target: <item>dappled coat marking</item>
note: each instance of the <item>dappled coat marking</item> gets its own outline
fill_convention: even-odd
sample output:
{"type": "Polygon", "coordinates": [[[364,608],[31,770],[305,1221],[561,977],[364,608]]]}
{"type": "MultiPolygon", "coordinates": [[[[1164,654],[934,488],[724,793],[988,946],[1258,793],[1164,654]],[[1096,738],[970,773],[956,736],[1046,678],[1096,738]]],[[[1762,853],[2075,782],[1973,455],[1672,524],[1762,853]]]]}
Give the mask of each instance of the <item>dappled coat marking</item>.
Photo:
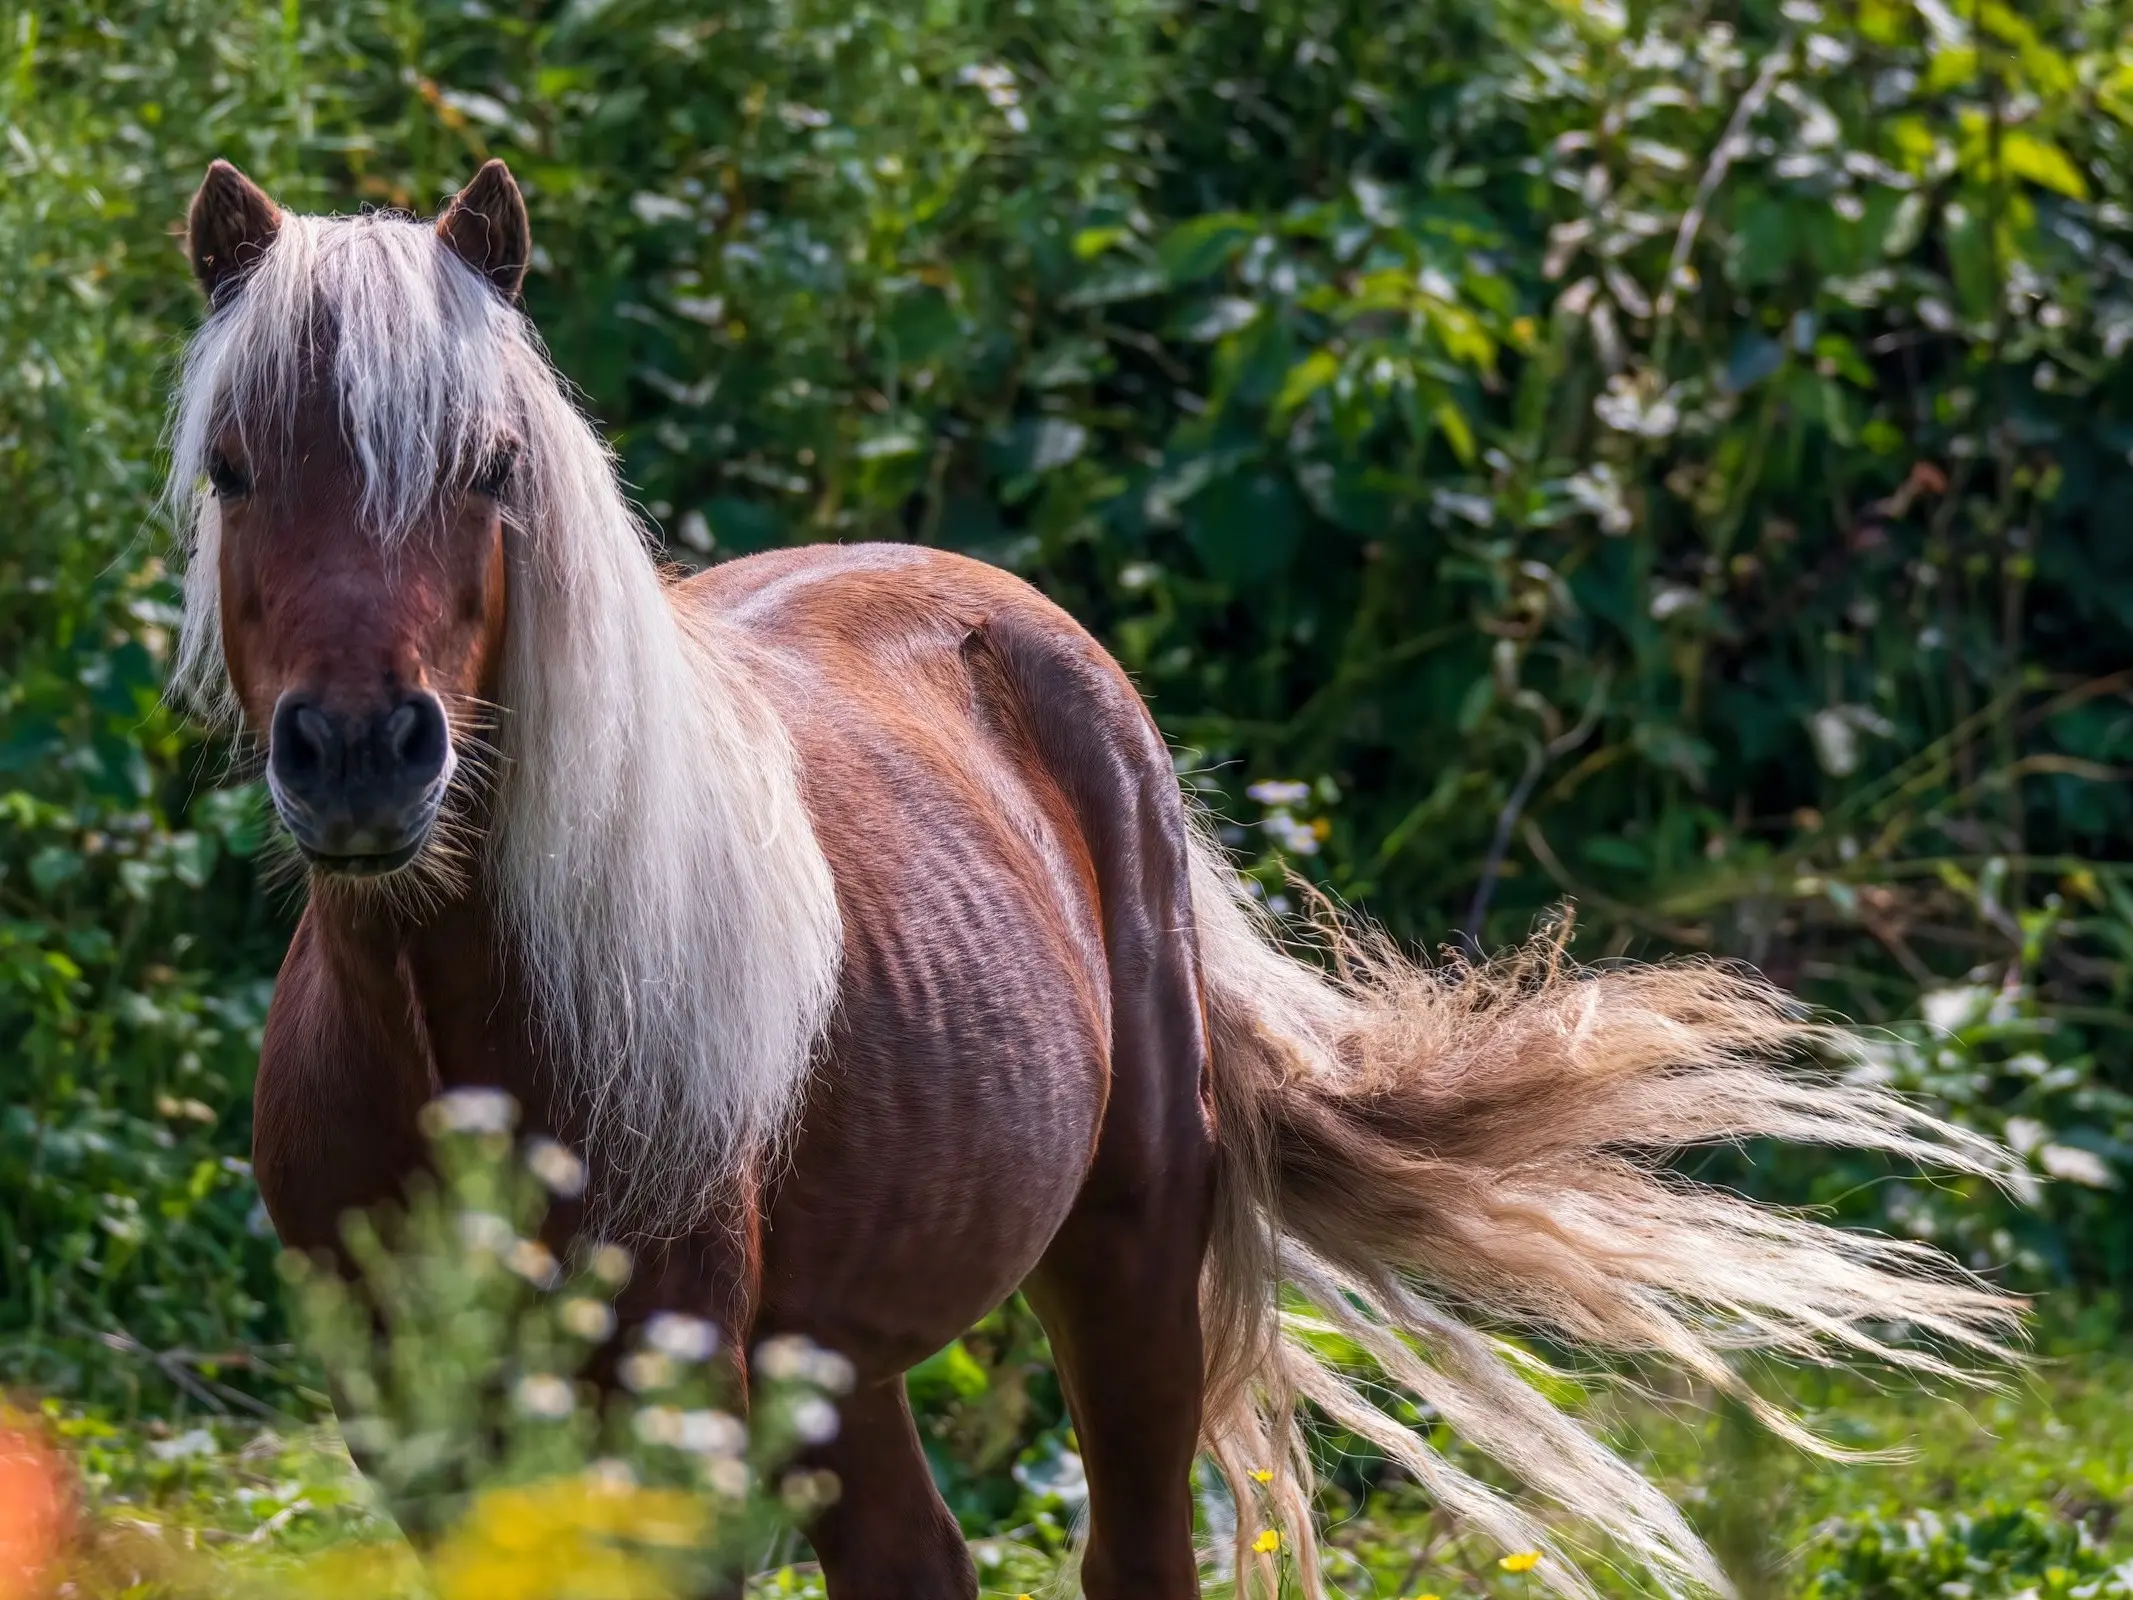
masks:
{"type": "Polygon", "coordinates": [[[1535,1390],[1480,1329],[1496,1324],[1677,1365],[1739,1393],[1722,1351],[1849,1349],[1944,1373],[1963,1352],[1996,1354],[2017,1309],[1923,1248],[1833,1231],[1680,1182],[1660,1165],[1679,1146],[1760,1136],[1870,1146],[1971,1172],[2000,1173],[1998,1152],[1879,1093],[1771,1065],[1823,1037],[1767,985],[1705,964],[1576,972],[1546,943],[1502,966],[1425,971],[1368,938],[1328,929],[1324,964],[1290,955],[1190,814],[1154,725],[1118,666],[1069,618],[1017,579],[960,557],[889,545],[789,550],[662,580],[598,441],[514,303],[530,244],[517,185],[491,162],[438,220],[291,217],[223,162],[196,197],[188,243],[214,310],[191,348],[176,406],[171,500],[191,544],[181,678],[198,704],[265,741],[268,786],[312,884],[270,1016],[257,1093],[256,1171],[276,1227],[293,1247],[333,1248],[342,1212],[392,1195],[423,1158],[416,1114],[441,1088],[501,1084],[591,1165],[585,1206],[553,1225],[632,1235],[650,1257],[624,1309],[713,1316],[737,1353],[768,1332],[801,1332],[850,1358],[860,1378],[821,1457],[843,1493],[811,1530],[834,1596],[972,1596],[976,1575],[919,1450],[900,1376],[1020,1286],[1045,1320],[1090,1477],[1084,1590],[1097,1598],[1195,1593],[1190,1464],[1207,1451],[1233,1486],[1244,1576],[1270,1587],[1277,1524],[1316,1594],[1300,1401],[1351,1427],[1571,1593],[1583,1588],[1564,1532],[1454,1466],[1283,1323],[1281,1285],[1539,1495],[1614,1536],[1666,1589],[1724,1584],[1706,1549],[1666,1498],[1535,1390]]]}

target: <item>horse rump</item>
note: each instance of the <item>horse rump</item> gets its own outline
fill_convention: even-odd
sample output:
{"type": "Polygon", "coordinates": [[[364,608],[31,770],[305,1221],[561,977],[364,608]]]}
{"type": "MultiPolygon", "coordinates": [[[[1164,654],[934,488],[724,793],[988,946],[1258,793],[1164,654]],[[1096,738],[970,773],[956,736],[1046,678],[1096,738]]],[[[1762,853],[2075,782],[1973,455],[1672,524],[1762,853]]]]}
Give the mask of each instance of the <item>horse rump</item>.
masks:
{"type": "Polygon", "coordinates": [[[1424,967],[1326,909],[1312,925],[1318,959],[1299,959],[1204,835],[1196,843],[1193,877],[1222,1157],[1216,1232],[1202,1288],[1208,1364],[1205,1443],[1237,1500],[1239,1592],[1274,1592],[1278,1543],[1257,1530],[1283,1527],[1305,1593],[1319,1594],[1310,1514],[1311,1464],[1295,1414],[1303,1401],[1413,1475],[1444,1506],[1514,1550],[1539,1551],[1538,1574],[1569,1595],[1589,1593],[1569,1544],[1578,1525],[1603,1535],[1666,1593],[1730,1587],[1703,1542],[1668,1498],[1542,1392],[1548,1369],[1533,1344],[1670,1365],[1738,1399],[1778,1433],[1809,1449],[1838,1454],[1744,1384],[1727,1355],[1756,1349],[1817,1362],[1848,1355],[1960,1380],[2010,1356],[2023,1308],[1926,1246],[1827,1226],[1684,1178],[1668,1157],[1694,1147],[1762,1138],[1875,1150],[1939,1170],[2005,1179],[2006,1152],[1875,1087],[1811,1066],[1837,1057],[1845,1037],[1762,979],[1709,961],[1583,969],[1565,959],[1561,927],[1507,958],[1424,967]],[[1371,1397],[1389,1385],[1405,1392],[1566,1517],[1543,1515],[1465,1471],[1371,1397]]]}

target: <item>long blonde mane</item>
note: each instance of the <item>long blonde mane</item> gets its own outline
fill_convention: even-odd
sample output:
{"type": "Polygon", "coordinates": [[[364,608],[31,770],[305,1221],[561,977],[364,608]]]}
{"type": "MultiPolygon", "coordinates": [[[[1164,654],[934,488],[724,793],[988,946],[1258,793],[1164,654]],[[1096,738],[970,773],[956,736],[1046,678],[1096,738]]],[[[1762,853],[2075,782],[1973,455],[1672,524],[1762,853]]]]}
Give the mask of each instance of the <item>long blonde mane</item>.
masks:
{"type": "Polygon", "coordinates": [[[255,453],[271,452],[308,381],[329,381],[363,486],[362,516],[370,537],[400,541],[505,438],[521,450],[505,504],[511,621],[496,725],[495,802],[481,852],[483,880],[522,959],[542,1028],[565,1063],[612,1191],[602,1197],[608,1225],[655,1233],[688,1227],[740,1163],[773,1157],[788,1133],[835,996],[842,933],[831,875],[801,800],[794,749],[758,684],[765,667],[736,632],[670,604],[641,524],[620,492],[611,454],[576,406],[529,322],[456,257],[428,225],[391,215],[322,218],[289,216],[237,295],[212,315],[189,347],[173,412],[168,500],[188,554],[176,686],[208,716],[235,719],[221,659],[215,498],[200,483],[210,441],[235,426],[255,453]]]}

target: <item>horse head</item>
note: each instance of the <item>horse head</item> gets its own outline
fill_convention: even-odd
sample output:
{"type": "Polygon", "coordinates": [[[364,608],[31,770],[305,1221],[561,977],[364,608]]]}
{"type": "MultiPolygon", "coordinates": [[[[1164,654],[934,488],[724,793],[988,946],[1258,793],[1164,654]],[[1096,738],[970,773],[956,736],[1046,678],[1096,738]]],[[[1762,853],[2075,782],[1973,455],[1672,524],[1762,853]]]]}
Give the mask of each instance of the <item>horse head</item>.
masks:
{"type": "Polygon", "coordinates": [[[467,753],[483,747],[506,637],[507,540],[520,444],[507,394],[470,407],[468,375],[451,363],[487,359],[515,342],[477,337],[509,320],[530,249],[525,203],[503,162],[490,161],[429,230],[386,219],[356,219],[370,249],[286,213],[233,165],[214,162],[190,206],[187,252],[213,311],[191,362],[176,434],[176,474],[190,480],[200,583],[212,582],[230,707],[266,746],[266,785],[282,822],[315,871],[350,878],[395,872],[424,853],[467,753]],[[401,271],[374,271],[381,259],[398,259],[401,271]]]}

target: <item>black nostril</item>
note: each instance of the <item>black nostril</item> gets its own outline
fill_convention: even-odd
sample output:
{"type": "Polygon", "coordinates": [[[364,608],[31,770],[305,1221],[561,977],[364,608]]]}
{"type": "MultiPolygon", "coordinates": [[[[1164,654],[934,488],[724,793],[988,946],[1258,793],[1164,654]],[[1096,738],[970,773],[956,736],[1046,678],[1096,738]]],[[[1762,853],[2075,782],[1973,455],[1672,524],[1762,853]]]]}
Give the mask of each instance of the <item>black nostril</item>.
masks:
{"type": "Polygon", "coordinates": [[[345,744],[333,721],[307,699],[285,694],[277,707],[270,727],[270,764],[278,780],[291,789],[310,789],[339,778],[345,766],[345,744]]]}
{"type": "Polygon", "coordinates": [[[425,781],[435,777],[444,767],[448,746],[448,731],[441,705],[434,695],[421,694],[401,704],[387,718],[382,731],[389,759],[405,775],[425,781]]]}
{"type": "Polygon", "coordinates": [[[293,765],[324,767],[337,744],[330,722],[319,712],[309,707],[299,707],[290,720],[290,726],[296,736],[290,742],[289,756],[293,765]]]}

